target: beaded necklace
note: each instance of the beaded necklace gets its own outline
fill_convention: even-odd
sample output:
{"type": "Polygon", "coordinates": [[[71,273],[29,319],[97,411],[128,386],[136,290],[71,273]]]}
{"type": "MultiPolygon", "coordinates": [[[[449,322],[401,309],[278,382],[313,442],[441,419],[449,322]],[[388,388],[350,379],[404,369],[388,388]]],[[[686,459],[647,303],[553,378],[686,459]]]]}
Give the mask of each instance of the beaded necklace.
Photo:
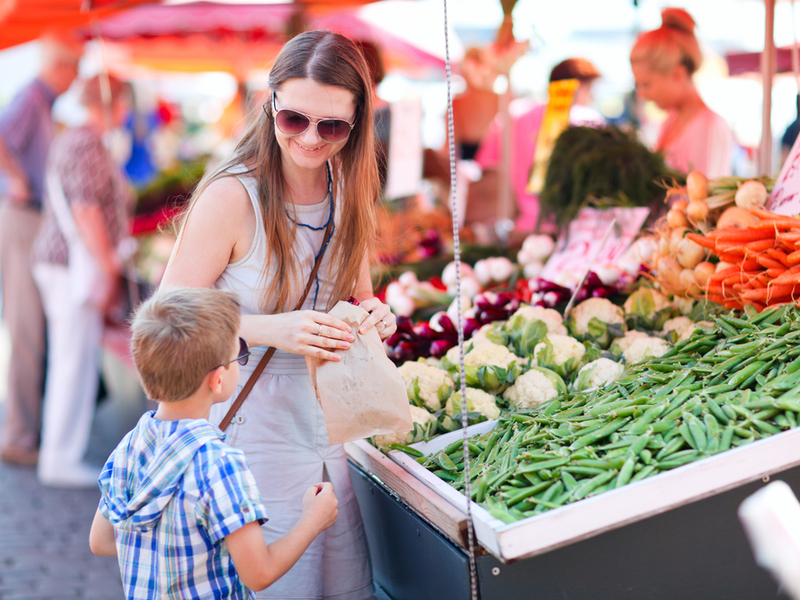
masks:
{"type": "MultiPolygon", "coordinates": [[[[308,224],[297,221],[292,217],[287,209],[285,209],[288,218],[298,226],[302,227],[315,231],[322,231],[326,229],[330,223],[331,227],[330,233],[323,242],[318,253],[315,257],[315,262],[325,250],[331,239],[335,230],[334,211],[335,202],[333,192],[332,180],[330,164],[326,162],[327,184],[327,196],[330,200],[329,216],[327,221],[319,227],[315,227],[308,224]]],[[[320,285],[318,272],[315,276],[315,291],[312,308],[315,311],[320,285]]]]}

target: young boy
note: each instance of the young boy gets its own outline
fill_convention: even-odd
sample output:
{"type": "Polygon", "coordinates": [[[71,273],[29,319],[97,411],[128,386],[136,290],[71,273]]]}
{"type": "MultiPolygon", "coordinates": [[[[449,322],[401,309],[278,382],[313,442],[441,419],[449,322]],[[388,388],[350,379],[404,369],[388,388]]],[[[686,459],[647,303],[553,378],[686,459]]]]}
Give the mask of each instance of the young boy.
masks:
{"type": "Polygon", "coordinates": [[[320,532],[335,523],[338,503],[330,483],[315,484],[303,495],[303,514],[293,530],[267,547],[259,525],[268,518],[243,452],[224,443],[223,433],[208,421],[211,405],[230,398],[238,382],[240,365],[246,364],[249,353],[245,341],[237,337],[240,323],[240,306],[233,296],[223,291],[207,289],[176,289],[158,292],[138,309],[133,324],[132,353],[147,396],[159,402],[158,410],[146,413],[112,453],[100,475],[101,500],[90,531],[90,547],[95,554],[118,557],[127,599],[182,598],[256,598],[251,590],[263,590],[288,571],[320,532]]]}

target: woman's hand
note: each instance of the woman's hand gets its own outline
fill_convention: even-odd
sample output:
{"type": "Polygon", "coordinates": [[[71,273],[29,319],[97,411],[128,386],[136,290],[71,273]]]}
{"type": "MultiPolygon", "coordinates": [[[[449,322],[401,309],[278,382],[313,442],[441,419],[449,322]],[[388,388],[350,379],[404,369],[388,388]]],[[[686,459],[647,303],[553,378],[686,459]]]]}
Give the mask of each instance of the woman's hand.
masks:
{"type": "Polygon", "coordinates": [[[333,351],[350,349],[350,343],[355,339],[348,324],[337,318],[324,313],[311,310],[289,312],[271,316],[269,323],[269,336],[270,344],[281,350],[295,354],[305,355],[331,361],[338,361],[342,358],[333,351]]]}
{"type": "Polygon", "coordinates": [[[396,332],[396,319],[388,305],[383,303],[377,297],[371,297],[360,302],[359,305],[370,313],[368,317],[363,321],[358,331],[361,335],[365,333],[375,325],[382,341],[386,339],[396,332]]]}

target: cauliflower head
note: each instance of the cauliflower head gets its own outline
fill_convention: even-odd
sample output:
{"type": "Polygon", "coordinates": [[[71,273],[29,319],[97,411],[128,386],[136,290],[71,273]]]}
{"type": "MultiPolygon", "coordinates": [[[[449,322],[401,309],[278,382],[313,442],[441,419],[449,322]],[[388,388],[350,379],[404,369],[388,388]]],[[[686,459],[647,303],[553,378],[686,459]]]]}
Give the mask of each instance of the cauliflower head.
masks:
{"type": "Polygon", "coordinates": [[[514,362],[518,360],[518,357],[509,351],[507,347],[490,342],[476,345],[464,357],[465,366],[472,367],[478,369],[484,366],[491,367],[500,367],[506,369],[514,362]]]}
{"type": "Polygon", "coordinates": [[[659,338],[646,337],[648,338],[636,338],[622,354],[626,364],[634,364],[651,358],[663,356],[670,348],[670,344],[659,338]]]}
{"type": "Polygon", "coordinates": [[[670,319],[664,323],[663,333],[668,334],[667,338],[677,343],[678,342],[689,338],[696,327],[693,321],[687,317],[681,316],[670,319]]]}
{"type": "Polygon", "coordinates": [[[669,318],[673,316],[675,309],[673,305],[665,295],[657,290],[649,288],[639,288],[628,297],[623,306],[629,328],[642,327],[646,329],[659,330],[669,318]]]}
{"type": "Polygon", "coordinates": [[[534,358],[539,366],[551,369],[557,372],[560,376],[565,377],[577,368],[586,351],[586,347],[581,342],[567,335],[551,334],[546,337],[544,342],[537,344],[534,350],[534,358]]]}
{"type": "Polygon", "coordinates": [[[520,325],[519,321],[532,321],[537,320],[542,322],[547,328],[548,333],[552,334],[567,335],[567,329],[560,314],[556,310],[539,306],[522,305],[509,319],[509,328],[516,328],[520,325]]]}
{"type": "Polygon", "coordinates": [[[406,432],[396,432],[388,434],[378,435],[374,437],[375,444],[380,448],[385,449],[392,444],[402,444],[404,445],[416,442],[416,434],[418,430],[426,430],[433,426],[436,422],[436,417],[423,408],[412,405],[410,407],[411,411],[412,421],[414,428],[406,432]]]}
{"type": "Polygon", "coordinates": [[[620,329],[624,329],[625,322],[624,313],[621,307],[604,298],[589,298],[576,306],[569,315],[569,327],[572,334],[581,339],[590,339],[596,341],[601,347],[606,348],[611,341],[612,337],[608,326],[616,326],[620,329]]]}
{"type": "Polygon", "coordinates": [[[534,407],[553,399],[566,392],[566,386],[562,378],[552,371],[538,367],[532,367],[529,371],[518,377],[513,385],[504,392],[503,398],[516,408],[523,409],[534,407]]]}
{"type": "Polygon", "coordinates": [[[583,366],[578,372],[577,378],[575,382],[575,389],[578,391],[583,391],[591,388],[600,387],[613,382],[620,378],[624,370],[624,365],[607,358],[600,358],[583,366]]]}
{"type": "Polygon", "coordinates": [[[643,332],[635,330],[630,330],[625,333],[623,337],[615,338],[609,347],[609,351],[616,356],[621,356],[624,351],[628,349],[634,340],[642,338],[649,338],[650,336],[643,332]]]}
{"type": "MultiPolygon", "coordinates": [[[[500,414],[500,410],[493,395],[486,392],[484,390],[468,387],[466,390],[468,411],[473,412],[478,412],[490,419],[494,419],[498,418],[500,414]]],[[[452,395],[447,401],[445,408],[445,412],[451,417],[462,410],[462,394],[459,392],[452,395]]]]}
{"type": "Polygon", "coordinates": [[[408,361],[398,368],[405,384],[409,398],[416,403],[421,404],[430,411],[436,411],[441,409],[443,400],[449,396],[453,387],[453,382],[448,372],[418,361],[408,361]]]}

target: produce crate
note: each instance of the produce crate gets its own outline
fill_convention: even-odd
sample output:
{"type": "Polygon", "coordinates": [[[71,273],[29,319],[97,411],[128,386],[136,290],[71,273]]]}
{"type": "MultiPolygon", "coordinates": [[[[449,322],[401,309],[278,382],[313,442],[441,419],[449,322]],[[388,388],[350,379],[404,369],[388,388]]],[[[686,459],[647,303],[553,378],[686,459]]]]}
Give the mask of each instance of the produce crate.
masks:
{"type": "MultiPolygon", "coordinates": [[[[651,477],[511,524],[506,524],[475,503],[470,503],[477,539],[486,550],[503,562],[510,562],[538,555],[703,499],[800,465],[800,428],[783,432],[651,477]]],[[[435,492],[461,511],[466,513],[466,499],[463,495],[402,452],[391,451],[389,457],[426,487],[435,492]]],[[[462,434],[454,432],[428,443],[425,453],[437,452],[462,434]]]]}

